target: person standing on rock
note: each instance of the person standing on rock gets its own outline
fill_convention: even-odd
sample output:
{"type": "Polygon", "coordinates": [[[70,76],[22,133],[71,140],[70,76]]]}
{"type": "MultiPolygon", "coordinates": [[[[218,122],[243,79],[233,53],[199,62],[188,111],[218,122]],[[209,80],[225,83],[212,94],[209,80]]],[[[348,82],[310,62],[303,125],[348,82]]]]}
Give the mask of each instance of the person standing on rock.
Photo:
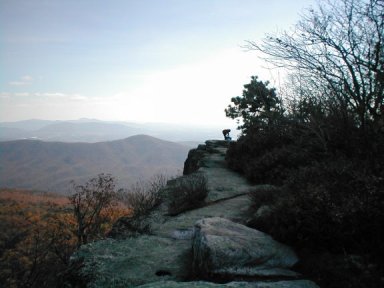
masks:
{"type": "Polygon", "coordinates": [[[227,141],[231,141],[231,136],[230,138],[229,132],[232,130],[228,129],[224,129],[222,132],[225,140],[227,141]]]}

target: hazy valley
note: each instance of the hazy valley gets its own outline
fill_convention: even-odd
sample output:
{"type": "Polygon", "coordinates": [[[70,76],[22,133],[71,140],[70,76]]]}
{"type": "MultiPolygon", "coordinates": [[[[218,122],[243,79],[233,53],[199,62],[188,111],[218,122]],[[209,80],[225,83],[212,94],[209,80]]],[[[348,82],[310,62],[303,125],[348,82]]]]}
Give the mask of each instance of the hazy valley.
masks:
{"type": "Polygon", "coordinates": [[[191,146],[194,147],[198,143],[202,143],[207,139],[213,139],[221,137],[221,130],[228,127],[217,127],[211,126],[203,127],[199,126],[158,123],[109,122],[92,119],[83,119],[68,121],[55,121],[34,119],[14,122],[0,122],[0,141],[35,139],[45,141],[72,142],[88,142],[90,143],[123,139],[134,135],[143,134],[170,141],[181,142],[192,142],[191,146]]]}
{"type": "Polygon", "coordinates": [[[82,183],[101,173],[111,173],[117,180],[117,187],[123,187],[132,184],[141,179],[146,179],[156,174],[176,175],[182,173],[183,163],[190,148],[186,145],[162,140],[146,135],[137,135],[121,140],[92,143],[78,143],[46,142],[35,140],[23,140],[0,142],[0,187],[29,189],[65,193],[70,189],[69,181],[74,180],[78,183],[82,183]]]}

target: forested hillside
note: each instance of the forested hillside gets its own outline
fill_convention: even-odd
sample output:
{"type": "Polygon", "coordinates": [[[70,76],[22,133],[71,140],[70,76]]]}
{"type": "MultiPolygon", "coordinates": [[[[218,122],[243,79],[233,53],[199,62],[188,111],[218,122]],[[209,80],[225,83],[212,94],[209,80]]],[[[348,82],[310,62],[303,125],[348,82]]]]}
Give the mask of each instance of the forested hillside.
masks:
{"type": "Polygon", "coordinates": [[[167,179],[164,175],[153,177],[146,182],[138,182],[124,189],[116,190],[115,178],[108,174],[101,174],[84,182],[72,182],[69,194],[65,196],[53,193],[39,192],[10,189],[0,189],[0,228],[2,232],[0,236],[0,287],[67,287],[71,281],[71,269],[78,269],[77,265],[70,267],[70,256],[82,245],[105,238],[119,217],[135,217],[138,208],[150,209],[160,203],[154,201],[153,195],[159,195],[159,191],[165,186],[167,179]]]}
{"type": "Polygon", "coordinates": [[[1,189],[0,194],[0,228],[2,232],[0,238],[0,287],[55,287],[62,281],[69,258],[76,246],[76,239],[72,231],[76,229],[75,220],[69,207],[69,202],[66,197],[45,193],[34,193],[30,191],[7,189],[1,189]]]}
{"type": "Polygon", "coordinates": [[[2,164],[0,170],[0,187],[31,189],[64,193],[68,191],[70,180],[85,181],[101,173],[111,173],[117,179],[118,187],[125,187],[141,179],[147,179],[156,174],[176,175],[181,172],[185,158],[189,148],[183,145],[158,139],[143,135],[137,135],[126,139],[108,142],[90,143],[73,143],[45,142],[34,140],[25,140],[5,142],[0,142],[0,160],[2,164]]]}

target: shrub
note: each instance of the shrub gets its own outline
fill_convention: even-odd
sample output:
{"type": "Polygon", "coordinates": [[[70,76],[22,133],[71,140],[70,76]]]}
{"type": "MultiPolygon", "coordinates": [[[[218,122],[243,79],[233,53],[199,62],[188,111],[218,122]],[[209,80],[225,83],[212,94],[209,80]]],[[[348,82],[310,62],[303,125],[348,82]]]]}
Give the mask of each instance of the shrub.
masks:
{"type": "Polygon", "coordinates": [[[250,192],[249,196],[252,202],[252,208],[256,210],[262,206],[267,205],[272,205],[276,203],[279,198],[280,198],[283,191],[278,187],[270,185],[264,185],[258,187],[250,192]]]}
{"type": "Polygon", "coordinates": [[[102,173],[86,182],[85,184],[76,184],[73,180],[71,183],[73,192],[68,198],[72,207],[73,214],[75,218],[77,229],[76,228],[77,244],[78,247],[91,241],[101,238],[105,235],[105,228],[109,226],[112,223],[113,213],[111,213],[116,205],[117,195],[115,191],[115,179],[109,174],[104,174],[102,173]]]}
{"type": "Polygon", "coordinates": [[[280,119],[280,123],[262,130],[256,128],[249,130],[247,135],[241,136],[237,142],[231,143],[226,157],[229,167],[244,174],[251,181],[258,184],[282,184],[292,171],[300,167],[309,165],[312,162],[322,158],[325,152],[322,144],[306,127],[288,119],[280,119]]]}
{"type": "MultiPolygon", "coordinates": [[[[290,244],[300,251],[307,250],[320,255],[327,253],[334,255],[357,255],[368,258],[366,267],[376,265],[372,272],[360,269],[355,273],[367,273],[367,279],[359,276],[355,282],[368,280],[377,284],[384,269],[382,262],[384,255],[384,171],[383,167],[384,159],[384,134],[368,127],[364,130],[354,125],[353,117],[338,110],[320,114],[312,113],[314,108],[310,107],[312,112],[306,120],[294,119],[279,126],[271,127],[267,130],[248,129],[248,134],[240,137],[239,141],[230,145],[227,156],[229,166],[245,175],[251,181],[260,184],[280,185],[281,193],[273,194],[268,190],[251,192],[250,196],[253,201],[253,210],[247,225],[271,234],[277,240],[290,244]]],[[[326,282],[325,287],[344,287],[355,275],[351,271],[356,268],[347,261],[336,262],[331,260],[331,264],[323,263],[315,263],[312,271],[307,272],[320,283],[327,277],[333,279],[332,286],[328,285],[331,281],[326,282]],[[340,266],[330,270],[329,265],[340,266]]],[[[362,282],[352,287],[378,287],[374,284],[367,286],[362,282]]],[[[304,255],[306,261],[312,257],[304,255]]]]}
{"type": "Polygon", "coordinates": [[[120,197],[122,201],[132,212],[133,216],[140,216],[147,215],[155,208],[161,204],[162,200],[162,196],[161,191],[165,187],[168,180],[164,175],[157,175],[151,179],[147,182],[140,181],[135,183],[129,189],[120,190],[120,197]]]}
{"type": "Polygon", "coordinates": [[[324,248],[334,252],[350,251],[355,252],[370,249],[369,247],[377,247],[375,253],[383,254],[384,250],[381,244],[384,239],[383,226],[384,212],[381,208],[384,204],[384,179],[374,176],[360,168],[358,164],[346,159],[337,158],[313,166],[300,168],[293,174],[283,187],[285,194],[276,203],[273,214],[269,220],[268,232],[281,241],[288,242],[296,246],[320,249],[324,248]]]}
{"type": "Polygon", "coordinates": [[[131,210],[131,215],[127,217],[123,217],[116,226],[122,225],[127,230],[132,232],[141,234],[150,232],[150,225],[147,218],[152,211],[162,203],[163,199],[163,190],[167,184],[168,178],[163,175],[156,175],[147,182],[139,181],[127,189],[118,191],[121,201],[131,210]]]}
{"type": "Polygon", "coordinates": [[[382,277],[383,273],[378,265],[373,264],[371,259],[366,255],[353,255],[341,254],[337,255],[329,253],[310,252],[309,250],[301,252],[299,256],[302,260],[296,268],[301,273],[315,280],[320,287],[335,288],[345,287],[352,288],[373,288],[382,287],[383,281],[382,277]]]}
{"type": "Polygon", "coordinates": [[[245,173],[249,165],[256,159],[264,155],[268,151],[279,148],[285,145],[292,143],[292,138],[283,127],[271,127],[267,130],[253,129],[249,129],[248,134],[240,137],[237,142],[232,142],[227,152],[226,159],[231,168],[237,171],[245,173]]]}
{"type": "Polygon", "coordinates": [[[169,198],[168,211],[170,215],[176,215],[188,210],[198,207],[203,203],[208,194],[208,190],[207,181],[206,177],[200,173],[196,173],[178,178],[170,185],[168,196],[169,198]]]}
{"type": "Polygon", "coordinates": [[[281,185],[289,176],[292,171],[300,167],[308,164],[312,160],[309,155],[310,153],[299,147],[292,145],[288,145],[278,148],[272,149],[261,156],[248,163],[244,168],[246,177],[254,183],[265,184],[270,184],[281,185]]]}

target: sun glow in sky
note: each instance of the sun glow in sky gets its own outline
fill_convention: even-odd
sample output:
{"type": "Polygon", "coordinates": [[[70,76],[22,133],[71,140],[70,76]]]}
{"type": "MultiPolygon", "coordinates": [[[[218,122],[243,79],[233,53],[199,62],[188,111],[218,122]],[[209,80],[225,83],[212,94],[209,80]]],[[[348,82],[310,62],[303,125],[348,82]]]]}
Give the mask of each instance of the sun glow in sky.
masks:
{"type": "Polygon", "coordinates": [[[316,4],[314,0],[152,0],[0,0],[0,121],[13,121],[33,118],[69,120],[85,117],[106,120],[183,123],[205,125],[223,125],[234,121],[225,117],[224,109],[230,104],[231,97],[241,95],[243,85],[249,82],[251,75],[258,75],[263,82],[267,80],[276,85],[279,80],[276,74],[264,68],[265,64],[254,53],[244,50],[245,40],[260,41],[266,34],[288,29],[294,25],[306,9],[316,4]]]}

